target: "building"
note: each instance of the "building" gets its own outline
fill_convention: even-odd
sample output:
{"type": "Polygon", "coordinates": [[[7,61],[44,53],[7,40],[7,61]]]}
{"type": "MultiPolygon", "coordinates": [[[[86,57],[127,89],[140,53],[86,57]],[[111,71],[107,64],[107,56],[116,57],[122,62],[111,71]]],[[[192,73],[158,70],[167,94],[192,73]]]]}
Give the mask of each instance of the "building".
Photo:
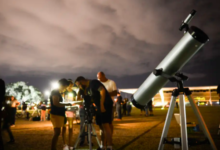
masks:
{"type": "MultiPolygon", "coordinates": [[[[219,97],[217,93],[217,86],[201,86],[197,87],[189,87],[189,88],[192,92],[192,96],[197,104],[200,105],[212,105],[219,104],[219,97]]],[[[164,107],[169,106],[169,103],[172,95],[172,91],[176,88],[174,87],[164,87],[166,88],[162,88],[153,98],[153,103],[154,107],[164,107]]],[[[133,94],[138,90],[136,89],[119,89],[119,91],[125,94],[133,94]]],[[[189,104],[187,97],[185,95],[185,99],[186,105],[190,105],[189,104]]],[[[177,99],[177,103],[179,100],[180,99],[177,99]]]]}

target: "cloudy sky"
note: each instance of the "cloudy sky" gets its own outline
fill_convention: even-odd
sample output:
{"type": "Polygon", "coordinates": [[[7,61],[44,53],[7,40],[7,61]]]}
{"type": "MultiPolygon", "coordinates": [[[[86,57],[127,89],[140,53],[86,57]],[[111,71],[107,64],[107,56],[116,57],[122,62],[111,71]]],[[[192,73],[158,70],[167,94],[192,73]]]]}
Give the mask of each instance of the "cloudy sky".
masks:
{"type": "Polygon", "coordinates": [[[178,29],[182,21],[189,13],[192,9],[196,9],[197,13],[191,24],[201,28],[210,38],[210,42],[193,57],[182,70],[185,74],[189,75],[190,79],[186,84],[191,86],[206,85],[216,85],[220,83],[220,28],[220,17],[219,0],[113,0],[19,0],[0,0],[0,76],[8,83],[22,80],[37,87],[42,90],[46,89],[49,85],[51,81],[64,77],[73,79],[79,75],[82,75],[88,78],[96,78],[97,71],[104,71],[108,77],[116,81],[118,87],[125,88],[138,87],[179,40],[184,35],[178,29]]]}

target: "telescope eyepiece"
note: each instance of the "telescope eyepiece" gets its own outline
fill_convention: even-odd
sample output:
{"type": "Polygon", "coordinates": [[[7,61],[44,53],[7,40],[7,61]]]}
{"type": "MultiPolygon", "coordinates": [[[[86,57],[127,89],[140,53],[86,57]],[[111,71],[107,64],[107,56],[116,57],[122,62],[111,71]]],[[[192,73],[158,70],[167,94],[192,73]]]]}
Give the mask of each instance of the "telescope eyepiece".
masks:
{"type": "Polygon", "coordinates": [[[186,32],[187,31],[189,30],[189,24],[192,19],[196,13],[196,10],[193,9],[190,13],[182,23],[179,29],[181,32],[184,28],[186,32]]]}
{"type": "Polygon", "coordinates": [[[193,9],[190,14],[193,16],[196,14],[196,10],[193,9]]]}

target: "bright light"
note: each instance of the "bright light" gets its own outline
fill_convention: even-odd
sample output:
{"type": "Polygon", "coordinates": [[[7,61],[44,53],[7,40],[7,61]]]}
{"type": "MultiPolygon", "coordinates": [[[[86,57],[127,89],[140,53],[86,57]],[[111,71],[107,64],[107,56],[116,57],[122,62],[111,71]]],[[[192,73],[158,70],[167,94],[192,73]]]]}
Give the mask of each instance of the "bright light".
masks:
{"type": "Polygon", "coordinates": [[[46,96],[49,96],[50,95],[50,91],[47,90],[44,92],[46,96]]]}
{"type": "Polygon", "coordinates": [[[72,93],[68,93],[68,97],[73,97],[73,94],[72,93]]]}
{"type": "Polygon", "coordinates": [[[59,86],[58,82],[52,82],[51,86],[52,84],[52,89],[58,89],[59,87],[59,86]]]}
{"type": "Polygon", "coordinates": [[[159,92],[159,93],[161,97],[162,105],[162,109],[164,109],[164,96],[162,88],[159,92]]]}

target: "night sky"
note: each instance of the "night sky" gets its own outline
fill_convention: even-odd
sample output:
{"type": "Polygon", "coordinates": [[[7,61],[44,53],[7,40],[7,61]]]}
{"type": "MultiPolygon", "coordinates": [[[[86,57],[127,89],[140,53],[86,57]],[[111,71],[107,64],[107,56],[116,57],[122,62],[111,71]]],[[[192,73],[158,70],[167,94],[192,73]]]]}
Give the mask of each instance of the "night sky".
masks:
{"type": "MultiPolygon", "coordinates": [[[[210,37],[210,41],[187,63],[181,71],[191,77],[185,84],[191,86],[197,86],[216,85],[220,83],[220,0],[91,0],[4,0],[0,0],[0,76],[8,83],[19,81],[25,81],[43,91],[50,87],[50,82],[62,78],[70,78],[74,80],[78,75],[82,75],[90,79],[95,79],[98,71],[104,71],[108,78],[115,80],[118,88],[137,88],[146,78],[179,40],[184,34],[178,30],[182,20],[184,20],[192,9],[198,10],[191,24],[200,28],[210,37]]],[[[171,83],[166,86],[174,86],[171,83]]]]}

